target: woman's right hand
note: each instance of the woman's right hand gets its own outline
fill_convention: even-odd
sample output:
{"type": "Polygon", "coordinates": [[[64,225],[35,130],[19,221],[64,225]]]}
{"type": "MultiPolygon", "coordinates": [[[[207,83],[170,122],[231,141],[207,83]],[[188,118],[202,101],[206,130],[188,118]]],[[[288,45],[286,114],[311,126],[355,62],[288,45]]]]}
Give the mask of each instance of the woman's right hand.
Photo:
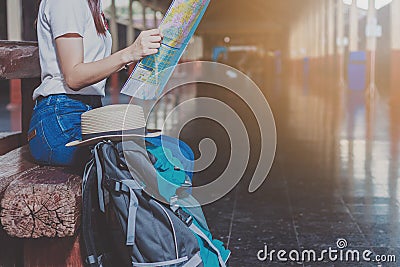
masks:
{"type": "Polygon", "coordinates": [[[160,29],[152,29],[150,30],[142,31],[132,45],[131,45],[125,49],[125,55],[127,64],[138,61],[145,57],[149,55],[156,54],[161,45],[161,42],[163,37],[161,33],[160,29]]]}
{"type": "Polygon", "coordinates": [[[98,82],[108,77],[113,73],[119,70],[128,64],[138,61],[144,57],[150,55],[157,53],[163,37],[159,29],[151,29],[153,30],[142,31],[133,44],[124,49],[117,52],[110,56],[98,61],[84,63],[84,51],[83,38],[78,34],[65,34],[55,39],[58,58],[65,81],[68,87],[73,90],[78,91],[82,88],[98,82]]]}

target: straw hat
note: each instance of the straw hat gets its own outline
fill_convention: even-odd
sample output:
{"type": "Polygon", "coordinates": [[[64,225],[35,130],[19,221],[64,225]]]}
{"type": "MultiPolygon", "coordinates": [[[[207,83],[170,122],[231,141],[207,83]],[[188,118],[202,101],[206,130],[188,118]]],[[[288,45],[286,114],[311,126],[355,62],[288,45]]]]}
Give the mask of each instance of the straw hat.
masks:
{"type": "Polygon", "coordinates": [[[102,140],[120,141],[122,138],[151,137],[159,136],[161,132],[147,133],[145,128],[146,124],[142,107],[130,104],[119,104],[117,105],[110,105],[88,111],[81,115],[81,121],[82,139],[68,143],[66,146],[88,145],[96,143],[102,140]]]}

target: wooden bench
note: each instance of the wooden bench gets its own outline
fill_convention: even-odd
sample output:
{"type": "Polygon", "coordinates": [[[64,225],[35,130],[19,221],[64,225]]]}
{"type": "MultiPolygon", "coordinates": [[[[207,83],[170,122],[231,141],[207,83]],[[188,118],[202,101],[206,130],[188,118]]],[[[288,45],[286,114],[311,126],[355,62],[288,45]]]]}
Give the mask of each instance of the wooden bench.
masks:
{"type": "Polygon", "coordinates": [[[32,92],[40,82],[40,70],[37,44],[33,42],[20,42],[0,41],[0,79],[21,79],[22,110],[21,114],[22,126],[22,133],[6,133],[0,134],[0,219],[2,226],[0,230],[0,266],[83,266],[80,253],[79,240],[79,233],[81,202],[81,175],[66,168],[45,166],[41,166],[35,163],[30,156],[29,150],[26,144],[26,138],[33,106],[32,92]]]}

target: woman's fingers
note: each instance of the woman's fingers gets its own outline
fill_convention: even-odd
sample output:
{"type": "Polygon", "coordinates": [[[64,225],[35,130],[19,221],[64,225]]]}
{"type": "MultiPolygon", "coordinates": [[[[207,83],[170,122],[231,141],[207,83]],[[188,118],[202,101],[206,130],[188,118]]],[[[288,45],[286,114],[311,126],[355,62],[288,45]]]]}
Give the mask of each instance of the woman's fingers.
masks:
{"type": "Polygon", "coordinates": [[[153,30],[142,31],[141,34],[143,39],[147,39],[151,41],[152,42],[160,42],[162,40],[163,36],[160,30],[158,29],[151,29],[153,30]]]}
{"type": "Polygon", "coordinates": [[[162,38],[160,34],[160,30],[158,29],[155,29],[151,30],[145,31],[145,36],[143,36],[143,47],[145,51],[144,54],[149,55],[149,54],[153,54],[158,52],[158,48],[160,48],[161,44],[162,38]]]}
{"type": "Polygon", "coordinates": [[[153,42],[159,42],[157,43],[161,42],[162,38],[160,35],[151,35],[153,36],[149,36],[148,39],[147,37],[148,41],[153,42]]]}
{"type": "Polygon", "coordinates": [[[144,56],[152,55],[157,53],[158,51],[158,49],[147,49],[145,50],[144,51],[144,56]]]}
{"type": "Polygon", "coordinates": [[[141,59],[146,56],[156,54],[161,45],[161,42],[163,37],[161,33],[160,29],[152,29],[150,30],[142,31],[139,36],[135,41],[130,47],[132,61],[137,61],[141,59]]]}
{"type": "Polygon", "coordinates": [[[157,29],[153,29],[144,31],[143,32],[149,35],[160,35],[161,33],[160,29],[156,28],[157,29]]]}
{"type": "Polygon", "coordinates": [[[158,42],[154,43],[149,43],[147,44],[147,48],[156,49],[160,48],[161,44],[158,42]]]}

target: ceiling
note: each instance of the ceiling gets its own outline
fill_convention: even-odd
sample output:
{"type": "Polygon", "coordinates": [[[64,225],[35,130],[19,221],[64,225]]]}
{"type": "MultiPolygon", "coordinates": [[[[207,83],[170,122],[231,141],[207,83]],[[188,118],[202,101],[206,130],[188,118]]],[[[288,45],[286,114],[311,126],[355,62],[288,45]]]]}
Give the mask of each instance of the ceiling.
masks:
{"type": "Polygon", "coordinates": [[[254,34],[259,33],[281,33],[285,32],[293,21],[305,6],[306,6],[313,0],[249,0],[245,1],[235,0],[211,0],[210,4],[200,26],[199,31],[205,33],[225,33],[232,34],[237,33],[241,34],[246,33],[250,33],[254,34]]]}
{"type": "MultiPolygon", "coordinates": [[[[319,0],[249,0],[245,1],[241,0],[211,0],[205,15],[199,27],[198,33],[232,34],[255,33],[280,33],[285,32],[293,21],[302,10],[311,3],[319,0]]],[[[139,0],[160,11],[166,11],[172,0],[139,0]]]]}
{"type": "Polygon", "coordinates": [[[155,10],[161,11],[164,13],[166,12],[169,6],[172,2],[172,0],[139,0],[140,2],[146,4],[144,5],[150,7],[155,10]]]}

